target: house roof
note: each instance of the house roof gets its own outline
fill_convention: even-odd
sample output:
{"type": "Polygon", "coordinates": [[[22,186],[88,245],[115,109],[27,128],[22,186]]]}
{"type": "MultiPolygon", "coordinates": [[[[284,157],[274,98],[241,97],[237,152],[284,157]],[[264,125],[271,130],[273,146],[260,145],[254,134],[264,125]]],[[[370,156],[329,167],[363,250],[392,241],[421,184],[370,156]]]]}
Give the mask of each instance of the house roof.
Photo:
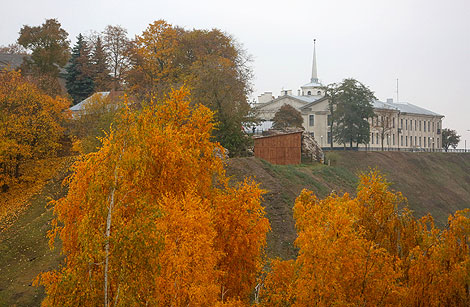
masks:
{"type": "Polygon", "coordinates": [[[401,112],[402,113],[418,114],[423,115],[435,116],[444,117],[444,116],[439,114],[423,108],[406,102],[398,103],[390,102],[374,101],[373,104],[374,108],[385,109],[393,109],[401,112]]]}
{"type": "Polygon", "coordinates": [[[305,109],[310,107],[316,104],[328,99],[328,97],[324,96],[311,102],[302,107],[301,109],[305,109]]]}
{"type": "Polygon", "coordinates": [[[16,69],[20,67],[24,60],[24,57],[29,57],[29,55],[17,54],[0,53],[0,69],[3,69],[8,67],[11,69],[16,69]]]}
{"type": "Polygon", "coordinates": [[[285,98],[288,98],[296,100],[303,103],[308,104],[317,100],[321,98],[322,97],[316,96],[296,96],[288,94],[286,95],[280,96],[268,102],[260,104],[257,104],[256,108],[264,107],[271,104],[276,102],[285,98]]]}
{"type": "Polygon", "coordinates": [[[96,95],[101,95],[102,99],[103,98],[107,97],[110,93],[111,92],[98,92],[85,99],[79,103],[75,105],[70,108],[71,111],[80,111],[84,109],[86,104],[91,100],[91,98],[95,96],[96,95]]]}

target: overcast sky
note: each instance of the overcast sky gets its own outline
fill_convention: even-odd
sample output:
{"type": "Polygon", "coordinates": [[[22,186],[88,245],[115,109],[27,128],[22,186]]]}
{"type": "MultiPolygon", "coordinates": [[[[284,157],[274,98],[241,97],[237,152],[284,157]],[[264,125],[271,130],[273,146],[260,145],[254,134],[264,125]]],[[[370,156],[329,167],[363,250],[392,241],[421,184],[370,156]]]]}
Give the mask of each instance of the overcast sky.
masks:
{"type": "MultiPolygon", "coordinates": [[[[253,57],[254,83],[254,97],[266,91],[272,91],[277,97],[282,89],[292,89],[295,94],[300,86],[309,82],[312,62],[313,38],[317,39],[318,77],[324,85],[350,77],[355,78],[370,87],[379,99],[396,98],[396,79],[399,79],[399,99],[445,115],[443,126],[457,130],[470,149],[470,109],[470,0],[464,0],[354,0],[339,0],[317,1],[311,0],[271,1],[241,0],[228,2],[221,0],[214,1],[118,0],[29,0],[2,1],[0,6],[3,13],[0,22],[0,46],[16,42],[20,28],[24,25],[39,25],[49,18],[57,18],[68,33],[73,44],[78,33],[87,33],[91,30],[102,31],[107,24],[120,25],[127,28],[131,37],[142,32],[148,24],[158,19],[164,19],[169,23],[187,28],[218,28],[233,35],[253,57]]],[[[465,147],[462,140],[460,147],[465,147]]]]}

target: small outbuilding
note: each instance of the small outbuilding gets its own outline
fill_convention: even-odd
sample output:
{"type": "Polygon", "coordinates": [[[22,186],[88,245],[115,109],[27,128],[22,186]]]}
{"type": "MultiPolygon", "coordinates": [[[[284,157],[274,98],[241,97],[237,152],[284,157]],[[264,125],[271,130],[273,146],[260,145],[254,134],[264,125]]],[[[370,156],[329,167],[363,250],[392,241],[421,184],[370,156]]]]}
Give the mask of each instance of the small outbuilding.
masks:
{"type": "Polygon", "coordinates": [[[301,164],[302,131],[297,131],[295,132],[258,137],[254,139],[254,153],[256,157],[263,159],[273,164],[287,165],[290,164],[301,164]]]}

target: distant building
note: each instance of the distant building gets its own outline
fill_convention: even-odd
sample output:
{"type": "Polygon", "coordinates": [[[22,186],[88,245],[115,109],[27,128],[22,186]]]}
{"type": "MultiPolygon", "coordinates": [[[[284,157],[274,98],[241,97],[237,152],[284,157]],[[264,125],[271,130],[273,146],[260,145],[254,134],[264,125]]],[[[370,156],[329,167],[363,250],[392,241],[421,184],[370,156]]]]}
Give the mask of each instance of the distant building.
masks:
{"type": "Polygon", "coordinates": [[[19,69],[23,62],[25,57],[30,57],[29,55],[15,54],[0,53],[0,70],[6,69],[15,70],[19,69]]]}
{"type": "MultiPolygon", "coordinates": [[[[444,116],[412,104],[404,102],[393,102],[393,98],[386,101],[374,101],[373,106],[377,117],[369,120],[371,133],[369,144],[359,146],[380,149],[383,143],[384,149],[394,148],[429,150],[442,148],[442,139],[441,135],[442,125],[442,120],[444,116]]],[[[258,97],[258,102],[254,106],[263,122],[255,129],[266,130],[270,128],[275,114],[285,103],[300,111],[304,120],[303,126],[315,139],[321,147],[330,147],[332,139],[330,131],[329,120],[328,99],[325,95],[324,87],[319,81],[317,74],[316,51],[314,46],[312,72],[310,82],[300,87],[297,95],[293,95],[291,90],[282,90],[278,97],[274,97],[272,92],[266,92],[258,97]]],[[[333,147],[341,147],[344,145],[334,142],[333,147]]]]}

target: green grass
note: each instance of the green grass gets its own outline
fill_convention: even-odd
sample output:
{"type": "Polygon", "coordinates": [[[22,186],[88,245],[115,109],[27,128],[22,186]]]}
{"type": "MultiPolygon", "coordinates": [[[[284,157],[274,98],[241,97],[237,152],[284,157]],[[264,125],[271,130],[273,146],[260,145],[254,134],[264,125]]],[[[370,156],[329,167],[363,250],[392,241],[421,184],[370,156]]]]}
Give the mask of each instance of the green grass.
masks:
{"type": "Polygon", "coordinates": [[[62,179],[64,178],[67,167],[60,171],[61,175],[47,183],[41,192],[30,200],[28,207],[9,228],[0,233],[0,306],[39,306],[44,296],[44,291],[43,287],[36,287],[32,286],[32,282],[37,275],[41,272],[50,270],[58,267],[63,258],[60,254],[60,245],[53,250],[49,249],[46,234],[50,226],[50,222],[52,218],[52,208],[46,209],[46,204],[51,198],[57,199],[65,194],[65,190],[61,185],[62,179]]]}

